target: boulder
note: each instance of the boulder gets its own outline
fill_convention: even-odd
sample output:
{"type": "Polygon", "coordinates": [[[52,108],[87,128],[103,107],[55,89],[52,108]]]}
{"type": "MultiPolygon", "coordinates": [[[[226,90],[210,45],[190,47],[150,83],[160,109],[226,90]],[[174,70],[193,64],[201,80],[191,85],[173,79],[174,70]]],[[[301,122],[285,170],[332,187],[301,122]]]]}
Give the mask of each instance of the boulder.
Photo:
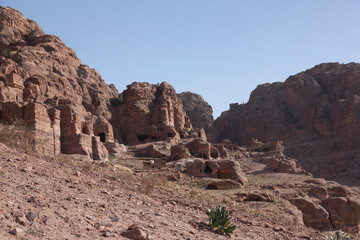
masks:
{"type": "Polygon", "coordinates": [[[161,146],[155,145],[156,144],[151,144],[140,150],[140,153],[142,156],[154,158],[165,158],[169,156],[165,152],[161,150],[161,146]]]}
{"type": "Polygon", "coordinates": [[[328,211],[330,216],[330,220],[335,229],[342,229],[349,232],[358,233],[360,229],[360,200],[356,199],[347,199],[343,197],[330,197],[323,201],[325,207],[328,211]]]}
{"type": "Polygon", "coordinates": [[[136,240],[147,240],[147,236],[146,234],[140,226],[136,224],[132,225],[128,228],[128,229],[121,233],[122,236],[129,239],[136,240]]]}
{"type": "Polygon", "coordinates": [[[191,155],[188,148],[186,148],[184,144],[178,144],[180,145],[175,145],[171,147],[171,158],[172,160],[185,159],[191,158],[191,155]]]}
{"type": "Polygon", "coordinates": [[[321,206],[321,205],[314,203],[311,199],[301,198],[296,198],[288,200],[294,205],[302,212],[304,224],[309,227],[310,227],[321,230],[329,230],[329,226],[331,226],[330,220],[329,218],[329,214],[326,209],[321,206]]]}
{"type": "Polygon", "coordinates": [[[346,197],[350,195],[351,194],[351,190],[348,187],[344,186],[338,185],[336,186],[332,186],[327,188],[327,190],[329,194],[329,196],[334,197],[346,197]]]}
{"type": "Polygon", "coordinates": [[[324,200],[328,198],[329,196],[328,192],[326,187],[322,186],[312,186],[311,185],[310,190],[311,195],[312,195],[321,200],[324,200]]]}
{"type": "Polygon", "coordinates": [[[301,174],[309,174],[304,170],[302,169],[300,165],[297,161],[298,160],[286,157],[274,157],[266,160],[267,164],[265,168],[265,170],[269,170],[273,171],[286,173],[301,174]]]}
{"type": "Polygon", "coordinates": [[[105,146],[108,151],[109,155],[117,157],[119,157],[123,154],[127,152],[127,148],[124,144],[120,144],[116,142],[107,142],[106,141],[105,146]]]}
{"type": "Polygon", "coordinates": [[[233,189],[242,188],[243,186],[242,184],[233,180],[227,179],[216,179],[209,183],[206,188],[208,189],[215,190],[220,190],[233,189]]]}
{"type": "Polygon", "coordinates": [[[95,160],[104,160],[104,161],[108,160],[108,152],[104,145],[101,143],[100,138],[101,137],[92,136],[92,159],[95,160]]]}
{"type": "Polygon", "coordinates": [[[212,144],[203,140],[197,138],[193,140],[185,145],[189,150],[192,156],[205,159],[211,159],[215,158],[215,159],[220,157],[220,153],[218,149],[213,146],[212,145],[212,144]]]}
{"type": "Polygon", "coordinates": [[[187,162],[186,169],[186,174],[190,176],[199,177],[209,177],[221,179],[230,179],[238,182],[244,185],[247,181],[245,175],[242,171],[238,162],[231,160],[212,160],[194,159],[193,161],[187,162]]]}

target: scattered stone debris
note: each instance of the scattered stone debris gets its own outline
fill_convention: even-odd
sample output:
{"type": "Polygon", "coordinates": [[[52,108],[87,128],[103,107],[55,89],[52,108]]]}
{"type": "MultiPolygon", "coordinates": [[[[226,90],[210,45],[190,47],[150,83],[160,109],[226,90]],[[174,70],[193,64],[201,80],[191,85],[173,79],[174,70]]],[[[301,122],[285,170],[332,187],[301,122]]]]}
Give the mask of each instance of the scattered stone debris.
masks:
{"type": "Polygon", "coordinates": [[[146,234],[140,226],[136,224],[129,226],[129,228],[120,234],[124,237],[135,240],[147,240],[147,236],[146,234]]]}

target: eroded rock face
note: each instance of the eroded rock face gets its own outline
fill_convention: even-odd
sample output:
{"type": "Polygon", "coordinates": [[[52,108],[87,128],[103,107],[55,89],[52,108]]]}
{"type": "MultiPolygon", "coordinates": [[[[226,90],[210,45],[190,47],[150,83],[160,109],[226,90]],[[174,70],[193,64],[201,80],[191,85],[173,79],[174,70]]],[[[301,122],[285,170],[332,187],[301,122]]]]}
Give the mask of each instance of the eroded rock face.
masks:
{"type": "Polygon", "coordinates": [[[207,139],[211,142],[216,142],[216,136],[215,129],[213,125],[213,111],[211,106],[206,102],[204,100],[201,95],[195,93],[189,92],[184,92],[179,94],[178,93],[178,98],[182,101],[183,107],[185,111],[189,117],[194,128],[202,128],[206,131],[207,139]]]}
{"type": "Polygon", "coordinates": [[[292,203],[302,212],[303,216],[303,220],[305,225],[308,226],[318,229],[324,229],[322,230],[328,229],[331,225],[329,219],[329,213],[322,206],[315,203],[310,199],[302,198],[298,198],[294,199],[291,199],[290,202],[292,203]]]}
{"type": "Polygon", "coordinates": [[[284,151],[283,141],[276,141],[265,143],[263,143],[256,139],[252,139],[251,144],[248,148],[248,150],[253,158],[266,164],[265,170],[270,170],[270,171],[286,173],[297,174],[311,175],[303,169],[296,159],[291,158],[286,156],[283,151],[284,151]]]}
{"type": "Polygon", "coordinates": [[[347,232],[358,234],[360,230],[360,222],[359,213],[360,209],[359,192],[356,190],[353,191],[347,187],[334,182],[328,182],[323,179],[314,179],[305,181],[303,184],[299,184],[295,187],[302,192],[292,197],[287,194],[283,196],[287,199],[302,212],[303,221],[306,226],[325,231],[329,229],[329,226],[335,230],[341,229],[347,232]]]}
{"type": "Polygon", "coordinates": [[[192,126],[189,119],[183,109],[181,103],[178,99],[175,90],[170,84],[163,82],[158,85],[134,82],[130,85],[128,85],[126,90],[121,95],[121,100],[118,109],[118,123],[122,139],[123,139],[126,144],[137,144],[147,142],[173,139],[175,141],[187,137],[192,129],[192,126]]]}
{"type": "Polygon", "coordinates": [[[190,176],[199,177],[211,177],[221,179],[230,179],[238,182],[244,185],[247,181],[245,175],[242,171],[240,166],[238,162],[233,160],[212,160],[194,159],[186,162],[186,174],[190,176]]]}
{"type": "Polygon", "coordinates": [[[41,152],[48,154],[57,154],[61,151],[65,153],[78,153],[86,155],[93,159],[99,159],[103,160],[107,158],[107,151],[101,142],[114,142],[112,126],[113,116],[111,100],[117,99],[118,93],[115,87],[107,85],[96,71],[81,63],[74,51],[66,46],[58,37],[45,34],[41,28],[33,21],[25,18],[21,13],[14,9],[0,7],[0,83],[1,121],[7,121],[17,119],[22,119],[30,126],[34,128],[35,139],[44,138],[46,143],[41,145],[41,152]]]}
{"type": "Polygon", "coordinates": [[[189,150],[192,156],[205,159],[216,159],[220,157],[220,153],[218,149],[216,148],[210,143],[200,139],[195,139],[190,142],[186,144],[186,146],[189,150]]]}
{"type": "Polygon", "coordinates": [[[145,83],[132,83],[120,96],[115,86],[106,84],[99,74],[88,66],[81,63],[72,49],[68,47],[56,36],[45,34],[41,28],[33,21],[25,18],[16,9],[0,7],[0,121],[12,121],[16,119],[22,119],[35,130],[34,138],[43,137],[46,141],[41,152],[48,154],[55,154],[62,153],[87,155],[90,159],[106,160],[109,150],[112,155],[118,156],[122,151],[117,143],[136,144],[152,141],[164,140],[174,144],[180,139],[190,137],[197,137],[207,140],[203,130],[194,130],[172,86],[166,82],[156,85],[145,83]]]}
{"type": "Polygon", "coordinates": [[[354,183],[360,181],[359,151],[360,145],[360,110],[360,64],[352,63],[347,64],[331,63],[325,63],[290,77],[284,83],[260,84],[252,93],[247,104],[231,104],[229,110],[223,113],[215,122],[216,129],[220,134],[218,140],[226,138],[241,145],[249,145],[253,137],[265,142],[280,140],[284,142],[286,154],[300,161],[301,165],[316,176],[331,177],[338,180],[346,176],[349,181],[354,183]]]}

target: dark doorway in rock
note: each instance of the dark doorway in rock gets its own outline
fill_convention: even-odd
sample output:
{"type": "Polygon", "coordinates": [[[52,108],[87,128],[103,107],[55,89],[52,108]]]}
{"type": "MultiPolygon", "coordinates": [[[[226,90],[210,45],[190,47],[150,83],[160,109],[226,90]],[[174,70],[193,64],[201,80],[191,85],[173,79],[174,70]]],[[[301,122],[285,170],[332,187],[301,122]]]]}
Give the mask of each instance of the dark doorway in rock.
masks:
{"type": "Polygon", "coordinates": [[[150,137],[147,135],[137,135],[138,140],[141,142],[142,142],[150,137]]]}
{"type": "Polygon", "coordinates": [[[100,141],[103,142],[107,141],[106,140],[105,133],[99,133],[98,136],[100,137],[100,141]]]}
{"type": "Polygon", "coordinates": [[[215,152],[211,152],[211,157],[216,159],[217,158],[219,157],[218,153],[214,151],[215,152]]]}
{"type": "Polygon", "coordinates": [[[171,138],[174,137],[175,134],[172,132],[167,132],[167,137],[171,138]]]}
{"type": "Polygon", "coordinates": [[[217,190],[218,189],[216,185],[211,183],[207,186],[207,189],[212,190],[217,190]]]}
{"type": "Polygon", "coordinates": [[[206,164],[206,169],[205,167],[204,173],[207,173],[205,174],[210,175],[212,172],[211,168],[207,165],[209,164],[206,164]]]}

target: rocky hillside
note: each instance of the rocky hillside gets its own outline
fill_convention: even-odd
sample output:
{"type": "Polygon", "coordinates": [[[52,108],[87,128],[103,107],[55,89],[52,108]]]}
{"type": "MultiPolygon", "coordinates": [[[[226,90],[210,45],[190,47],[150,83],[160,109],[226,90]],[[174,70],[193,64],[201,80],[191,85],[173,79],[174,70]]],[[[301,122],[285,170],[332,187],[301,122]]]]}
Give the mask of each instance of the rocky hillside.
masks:
{"type": "MultiPolygon", "coordinates": [[[[297,220],[301,221],[301,213],[287,203],[290,210],[285,213],[283,203],[275,204],[266,200],[251,200],[240,203],[230,199],[226,194],[234,194],[233,190],[220,194],[215,191],[199,189],[204,180],[195,181],[182,175],[183,182],[166,182],[164,172],[160,172],[154,175],[144,172],[145,176],[141,179],[140,174],[134,175],[131,170],[115,164],[100,165],[95,162],[83,162],[62,156],[57,159],[46,160],[14,151],[0,143],[0,162],[1,192],[4,197],[0,198],[0,236],[4,239],[154,239],[196,239],[200,240],[217,239],[228,239],[223,236],[211,232],[208,226],[208,221],[205,212],[210,205],[229,203],[234,212],[232,222],[238,226],[233,235],[233,239],[280,239],[289,240],[300,239],[321,239],[321,233],[293,222],[297,220]],[[279,210],[286,215],[280,215],[279,210]]],[[[288,178],[274,177],[272,183],[284,186],[279,190],[290,187],[279,181],[288,181],[288,178]]],[[[249,188],[243,191],[249,191],[255,187],[255,181],[249,188]]],[[[303,176],[297,175],[299,183],[303,182],[303,176]]],[[[321,219],[324,223],[327,219],[321,219]]]]}
{"type": "Polygon", "coordinates": [[[109,152],[115,153],[120,151],[119,143],[134,144],[151,141],[166,140],[176,141],[194,134],[190,120],[185,113],[173,87],[165,82],[158,85],[143,83],[132,83],[120,96],[114,85],[107,85],[98,73],[80,61],[73,50],[66,46],[58,37],[46,34],[34,21],[25,18],[21,13],[14,9],[0,7],[0,122],[10,122],[21,119],[34,129],[35,140],[43,142],[38,150],[44,154],[56,155],[60,153],[77,154],[85,155],[94,160],[106,160],[109,152]]]}
{"type": "Polygon", "coordinates": [[[285,153],[299,160],[303,167],[317,176],[322,176],[345,181],[357,185],[360,181],[360,127],[360,64],[352,63],[347,64],[331,63],[325,63],[290,77],[286,81],[260,85],[253,91],[248,102],[244,104],[231,104],[229,110],[223,113],[215,122],[216,129],[220,133],[219,140],[228,139],[242,145],[249,145],[253,137],[263,141],[283,140],[285,145],[285,153]]]}

